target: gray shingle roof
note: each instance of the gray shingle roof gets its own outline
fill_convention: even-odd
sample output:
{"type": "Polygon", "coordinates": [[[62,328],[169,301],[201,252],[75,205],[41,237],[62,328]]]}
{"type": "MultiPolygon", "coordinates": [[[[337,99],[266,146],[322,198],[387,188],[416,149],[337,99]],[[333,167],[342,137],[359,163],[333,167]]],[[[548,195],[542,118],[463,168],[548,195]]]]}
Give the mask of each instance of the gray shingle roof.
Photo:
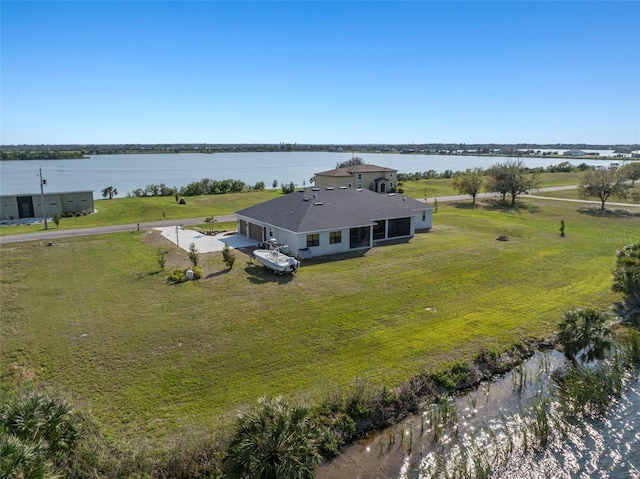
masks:
{"type": "Polygon", "coordinates": [[[398,194],[380,194],[366,189],[358,190],[351,188],[327,187],[314,187],[284,195],[261,204],[238,211],[236,214],[297,233],[367,226],[378,220],[414,216],[425,210],[430,210],[431,206],[398,194]]]}

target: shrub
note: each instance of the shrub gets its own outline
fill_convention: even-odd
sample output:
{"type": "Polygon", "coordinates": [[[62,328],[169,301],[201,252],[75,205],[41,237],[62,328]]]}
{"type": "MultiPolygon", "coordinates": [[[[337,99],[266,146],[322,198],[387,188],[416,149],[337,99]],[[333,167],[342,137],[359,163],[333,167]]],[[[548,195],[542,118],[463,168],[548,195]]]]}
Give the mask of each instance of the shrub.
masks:
{"type": "Polygon", "coordinates": [[[433,376],[434,381],[439,385],[448,390],[453,390],[465,383],[468,378],[470,373],[468,364],[460,362],[454,364],[448,369],[444,371],[436,372],[433,376]]]}
{"type": "Polygon", "coordinates": [[[640,363],[640,333],[634,329],[632,329],[627,332],[621,343],[625,356],[626,360],[630,363],[640,363]]]}
{"type": "Polygon", "coordinates": [[[189,248],[189,258],[191,262],[194,267],[197,267],[199,262],[199,252],[196,247],[194,243],[190,243],[189,248]]]}
{"type": "MultiPolygon", "coordinates": [[[[169,284],[177,284],[188,281],[187,274],[188,269],[178,269],[173,270],[169,275],[166,280],[169,284]]],[[[193,280],[201,279],[203,276],[203,272],[202,268],[198,266],[193,266],[195,267],[189,268],[193,273],[193,280]]]]}
{"type": "Polygon", "coordinates": [[[226,478],[257,478],[312,479],[320,459],[317,447],[317,437],[309,418],[309,410],[305,405],[290,404],[281,397],[275,398],[262,397],[255,409],[239,416],[236,423],[235,431],[229,445],[225,460],[226,478]]]}
{"type": "Polygon", "coordinates": [[[611,336],[612,332],[609,323],[610,319],[608,313],[588,308],[580,308],[564,312],[559,328],[558,341],[563,347],[565,356],[575,365],[579,362],[590,362],[603,359],[612,346],[611,336]]]}
{"type": "Polygon", "coordinates": [[[160,267],[163,272],[164,270],[167,259],[167,256],[169,252],[170,251],[166,250],[158,249],[157,254],[157,262],[160,267]]]}
{"type": "Polygon", "coordinates": [[[202,279],[203,275],[203,271],[201,267],[197,266],[193,266],[195,267],[191,268],[193,272],[193,276],[194,280],[198,279],[202,279]]]}
{"type": "Polygon", "coordinates": [[[179,269],[174,269],[169,275],[167,278],[167,282],[175,284],[178,284],[187,281],[186,274],[186,270],[178,268],[179,269]]]}
{"type": "Polygon", "coordinates": [[[73,452],[82,435],[84,427],[84,420],[64,399],[32,389],[26,389],[19,391],[5,391],[0,404],[0,477],[47,477],[55,475],[56,464],[64,457],[73,452]]]}
{"type": "Polygon", "coordinates": [[[235,255],[231,249],[228,245],[229,244],[225,244],[225,245],[222,252],[223,257],[223,261],[228,268],[232,269],[236,258],[235,255]]]}

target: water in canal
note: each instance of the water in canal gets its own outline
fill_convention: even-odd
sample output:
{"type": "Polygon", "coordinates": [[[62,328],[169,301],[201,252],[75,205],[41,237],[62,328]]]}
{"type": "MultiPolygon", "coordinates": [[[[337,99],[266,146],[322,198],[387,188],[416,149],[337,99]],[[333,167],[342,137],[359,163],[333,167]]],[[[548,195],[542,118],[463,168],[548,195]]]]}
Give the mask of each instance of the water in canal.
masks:
{"type": "Polygon", "coordinates": [[[320,467],[316,476],[320,479],[371,479],[375,478],[420,479],[454,477],[531,478],[583,478],[640,479],[640,383],[637,373],[628,377],[622,395],[614,400],[606,415],[599,417],[587,417],[581,420],[561,421],[555,383],[551,377],[552,373],[565,365],[563,354],[553,351],[536,354],[520,367],[500,378],[484,383],[476,390],[452,399],[438,406],[431,406],[421,414],[409,418],[394,427],[371,436],[347,448],[339,458],[320,467]],[[536,412],[544,407],[550,430],[547,443],[542,446],[535,440],[536,412]]]}

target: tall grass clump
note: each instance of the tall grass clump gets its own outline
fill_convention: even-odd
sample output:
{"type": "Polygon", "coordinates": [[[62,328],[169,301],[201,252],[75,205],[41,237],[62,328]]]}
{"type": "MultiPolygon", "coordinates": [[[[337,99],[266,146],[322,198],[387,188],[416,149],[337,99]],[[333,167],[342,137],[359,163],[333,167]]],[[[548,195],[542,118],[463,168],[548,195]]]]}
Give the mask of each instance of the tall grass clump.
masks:
{"type": "Polygon", "coordinates": [[[625,356],[625,360],[630,364],[635,366],[637,369],[637,365],[640,364],[640,332],[634,329],[630,329],[624,336],[621,341],[621,347],[623,352],[625,356]]]}
{"type": "Polygon", "coordinates": [[[451,434],[457,436],[458,430],[458,412],[454,403],[445,397],[441,397],[436,404],[429,411],[428,416],[430,427],[430,432],[431,438],[434,443],[438,443],[445,435],[451,434]]]}
{"type": "Polygon", "coordinates": [[[615,354],[608,363],[601,363],[593,367],[582,366],[571,368],[561,382],[559,400],[565,416],[569,418],[574,417],[581,417],[585,415],[601,415],[605,413],[613,398],[620,395],[624,382],[626,372],[623,362],[623,357],[619,354],[615,354]]]}

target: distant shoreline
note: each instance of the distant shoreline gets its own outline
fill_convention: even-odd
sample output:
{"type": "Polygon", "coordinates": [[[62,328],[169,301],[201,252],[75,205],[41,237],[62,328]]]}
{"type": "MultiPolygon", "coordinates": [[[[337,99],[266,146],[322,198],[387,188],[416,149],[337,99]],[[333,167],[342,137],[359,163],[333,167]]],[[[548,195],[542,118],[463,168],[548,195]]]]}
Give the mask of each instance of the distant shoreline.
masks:
{"type": "MultiPolygon", "coordinates": [[[[546,158],[596,160],[604,159],[609,160],[634,160],[626,153],[613,151],[608,155],[586,151],[584,155],[567,155],[557,152],[540,151],[551,148],[530,148],[526,151],[512,148],[510,152],[500,153],[496,151],[484,152],[476,150],[457,150],[441,149],[437,151],[410,150],[393,147],[386,148],[356,147],[329,147],[307,148],[299,147],[288,149],[278,148],[256,147],[248,145],[244,148],[240,146],[192,147],[177,146],[151,149],[147,147],[122,149],[103,147],[95,149],[85,147],[74,150],[69,149],[71,145],[65,145],[63,149],[55,145],[51,145],[49,150],[47,146],[27,147],[0,148],[1,154],[0,161],[87,159],[91,156],[138,154],[152,155],[157,154],[182,154],[189,153],[193,154],[238,153],[264,153],[315,152],[340,153],[356,155],[361,154],[397,154],[431,156],[473,156],[507,158],[512,158],[516,157],[525,159],[529,157],[546,158]]],[[[577,148],[567,148],[563,145],[559,150],[577,148]]]]}

